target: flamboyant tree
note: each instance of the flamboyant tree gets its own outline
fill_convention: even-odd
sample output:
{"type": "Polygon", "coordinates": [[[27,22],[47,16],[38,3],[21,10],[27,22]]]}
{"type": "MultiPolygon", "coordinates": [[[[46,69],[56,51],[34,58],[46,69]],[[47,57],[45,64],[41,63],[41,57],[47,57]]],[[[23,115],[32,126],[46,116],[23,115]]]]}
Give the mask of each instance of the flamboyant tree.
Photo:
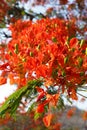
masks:
{"type": "MultiPolygon", "coordinates": [[[[20,0],[22,1],[11,1],[7,0],[7,1],[2,0],[1,5],[2,8],[0,10],[1,14],[0,17],[1,27],[4,27],[1,25],[9,25],[8,29],[13,34],[10,36],[5,33],[3,33],[6,38],[11,38],[8,43],[2,42],[0,45],[0,85],[5,84],[9,78],[11,84],[17,85],[17,90],[10,96],[6,100],[2,105],[0,109],[0,114],[1,118],[6,117],[4,118],[9,119],[15,114],[16,110],[23,113],[27,112],[25,109],[28,103],[28,112],[32,108],[34,115],[35,119],[39,118],[39,117],[43,116],[43,121],[46,127],[50,127],[51,129],[60,130],[60,125],[56,123],[56,125],[51,125],[51,121],[54,116],[52,112],[52,108],[58,107],[62,109],[63,105],[64,107],[62,96],[65,92],[68,100],[72,99],[73,100],[78,100],[77,91],[78,93],[78,88],[83,88],[83,85],[87,84],[87,50],[86,27],[86,18],[81,15],[81,19],[79,13],[83,6],[79,0],[77,1],[77,5],[72,5],[67,2],[69,1],[59,1],[61,5],[60,9],[66,5],[68,5],[67,9],[68,13],[63,16],[59,16],[58,11],[57,13],[57,8],[52,7],[47,9],[45,14],[39,14],[32,12],[26,12],[25,8],[20,8],[20,2],[29,2],[28,0],[26,1],[20,0]],[[78,18],[72,14],[72,8],[78,8],[78,18]],[[79,29],[78,24],[80,20],[83,26],[83,27],[79,29]],[[36,18],[34,22],[33,18],[36,18]],[[84,18],[84,24],[82,23],[84,18]],[[26,16],[26,19],[23,17],[26,16]],[[27,21],[27,17],[29,18],[27,21]],[[22,107],[19,106],[22,105],[22,107]]],[[[43,0],[39,2],[38,0],[31,4],[34,6],[37,4],[43,4],[41,5],[49,4],[49,1],[43,0]]],[[[83,1],[84,6],[86,1],[83,1]]]]}

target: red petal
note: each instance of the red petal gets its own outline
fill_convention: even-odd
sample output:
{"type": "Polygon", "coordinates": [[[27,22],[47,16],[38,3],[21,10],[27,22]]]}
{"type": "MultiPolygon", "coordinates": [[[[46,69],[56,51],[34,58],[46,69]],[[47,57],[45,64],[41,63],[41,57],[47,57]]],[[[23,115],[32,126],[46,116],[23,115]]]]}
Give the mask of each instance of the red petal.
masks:
{"type": "Polygon", "coordinates": [[[44,125],[47,127],[49,127],[52,119],[53,118],[53,114],[49,113],[51,114],[49,114],[43,118],[44,125]]]}
{"type": "Polygon", "coordinates": [[[38,101],[45,96],[45,93],[43,92],[41,92],[38,97],[37,100],[38,101]]]}
{"type": "Polygon", "coordinates": [[[70,45],[69,43],[70,48],[76,48],[78,41],[78,39],[76,38],[72,38],[70,41],[70,45]]]}
{"type": "Polygon", "coordinates": [[[10,63],[6,63],[1,65],[0,66],[1,71],[2,70],[6,68],[9,64],[10,63]]]}
{"type": "Polygon", "coordinates": [[[44,106],[45,105],[41,104],[39,105],[38,106],[36,112],[40,113],[44,112],[44,106]]]}
{"type": "Polygon", "coordinates": [[[7,81],[7,79],[1,76],[0,77],[0,85],[2,85],[6,83],[7,81]]]}

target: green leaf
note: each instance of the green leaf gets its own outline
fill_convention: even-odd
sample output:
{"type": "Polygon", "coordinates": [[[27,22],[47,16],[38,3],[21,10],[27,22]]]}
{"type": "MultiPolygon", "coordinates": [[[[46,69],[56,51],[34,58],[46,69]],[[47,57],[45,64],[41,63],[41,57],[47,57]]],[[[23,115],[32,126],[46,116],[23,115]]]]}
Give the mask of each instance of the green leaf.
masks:
{"type": "Polygon", "coordinates": [[[53,69],[52,72],[52,77],[55,79],[58,75],[58,69],[53,69]]]}
{"type": "Polygon", "coordinates": [[[40,50],[41,47],[40,44],[38,44],[37,49],[38,50],[40,50]]]}
{"type": "Polygon", "coordinates": [[[0,23],[0,28],[5,28],[6,26],[7,25],[3,22],[4,23],[0,23]]]}
{"type": "Polygon", "coordinates": [[[9,113],[12,115],[17,109],[19,105],[20,101],[22,97],[26,92],[28,87],[26,87],[26,86],[18,90],[8,97],[8,98],[5,102],[0,109],[0,115],[2,118],[5,114],[6,113],[8,112],[9,113]]]}
{"type": "Polygon", "coordinates": [[[68,57],[67,55],[64,59],[64,63],[65,65],[68,61],[68,57]]]}
{"type": "Polygon", "coordinates": [[[15,49],[14,51],[17,55],[19,51],[18,48],[18,44],[15,44],[15,49]]]}
{"type": "Polygon", "coordinates": [[[26,14],[24,10],[22,10],[21,13],[23,16],[26,14]]]}
{"type": "Polygon", "coordinates": [[[84,76],[85,73],[84,72],[80,72],[80,76],[84,76]]]}
{"type": "Polygon", "coordinates": [[[82,39],[80,43],[80,47],[82,47],[84,43],[84,39],[82,39]]]}
{"type": "Polygon", "coordinates": [[[33,103],[32,103],[28,110],[28,112],[31,112],[36,106],[36,102],[35,102],[33,103]]]}
{"type": "Polygon", "coordinates": [[[58,42],[57,41],[56,37],[52,37],[52,41],[54,42],[58,42]]]}
{"type": "Polygon", "coordinates": [[[72,102],[68,96],[66,97],[68,102],[71,104],[72,104],[72,102]]]}
{"type": "Polygon", "coordinates": [[[30,52],[30,56],[33,57],[33,52],[30,52]]]}
{"type": "Polygon", "coordinates": [[[66,74],[64,70],[63,69],[62,74],[63,77],[67,75],[66,74]]]}
{"type": "Polygon", "coordinates": [[[79,67],[81,67],[83,63],[83,60],[80,56],[78,59],[79,63],[79,67]]]}
{"type": "Polygon", "coordinates": [[[41,117],[42,114],[40,113],[35,113],[34,118],[34,120],[36,120],[41,117]]]}
{"type": "Polygon", "coordinates": [[[65,107],[63,98],[60,96],[58,100],[58,105],[57,106],[58,110],[64,109],[65,107]]]}
{"type": "Polygon", "coordinates": [[[22,97],[26,96],[26,92],[28,94],[27,92],[31,93],[29,92],[31,92],[33,88],[34,90],[36,86],[41,86],[42,84],[42,79],[37,79],[39,80],[32,80],[27,83],[27,85],[21,88],[9,96],[7,100],[5,102],[0,108],[0,117],[4,117],[6,113],[8,113],[12,116],[16,111],[21,101],[22,97]]]}
{"type": "Polygon", "coordinates": [[[49,105],[48,104],[44,106],[45,112],[47,113],[49,109],[49,105]]]}

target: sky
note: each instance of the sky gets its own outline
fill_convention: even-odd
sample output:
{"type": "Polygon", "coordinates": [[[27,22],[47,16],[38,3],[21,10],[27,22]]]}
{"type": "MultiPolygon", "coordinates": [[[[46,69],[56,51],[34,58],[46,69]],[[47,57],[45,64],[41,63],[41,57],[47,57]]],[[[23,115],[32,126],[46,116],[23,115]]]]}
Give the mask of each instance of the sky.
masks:
{"type": "MultiPolygon", "coordinates": [[[[72,104],[71,104],[68,102],[67,101],[65,97],[64,100],[64,101],[66,105],[73,106],[77,107],[78,109],[87,111],[87,101],[86,97],[84,101],[84,98],[82,96],[78,95],[78,100],[76,101],[77,100],[72,101],[72,104]]],[[[87,96],[87,91],[83,92],[80,91],[79,93],[85,96],[87,96]]]]}
{"type": "Polygon", "coordinates": [[[9,96],[11,94],[16,90],[16,86],[15,85],[11,85],[9,84],[9,80],[7,80],[7,84],[0,85],[0,103],[1,103],[6,100],[4,99],[9,96]]]}

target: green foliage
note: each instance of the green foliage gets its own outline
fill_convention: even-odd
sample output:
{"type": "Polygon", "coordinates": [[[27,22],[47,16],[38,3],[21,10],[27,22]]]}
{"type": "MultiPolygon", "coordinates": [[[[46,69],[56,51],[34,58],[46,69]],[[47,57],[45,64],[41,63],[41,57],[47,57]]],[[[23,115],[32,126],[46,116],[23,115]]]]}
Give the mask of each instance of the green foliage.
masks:
{"type": "Polygon", "coordinates": [[[3,22],[1,23],[0,24],[0,28],[5,28],[6,26],[7,25],[3,22]]]}
{"type": "Polygon", "coordinates": [[[79,63],[79,67],[81,67],[83,63],[83,60],[80,56],[78,59],[79,63]]]}
{"type": "Polygon", "coordinates": [[[35,113],[34,117],[34,121],[35,120],[39,119],[42,115],[42,113],[35,113]]]}
{"type": "Polygon", "coordinates": [[[80,43],[80,47],[82,47],[84,43],[84,39],[82,39],[80,43]]]}
{"type": "Polygon", "coordinates": [[[64,64],[66,64],[68,62],[69,58],[67,55],[64,59],[64,64]]]}
{"type": "Polygon", "coordinates": [[[57,106],[58,110],[62,110],[61,109],[63,110],[65,107],[63,98],[60,96],[58,102],[57,106]]]}
{"type": "Polygon", "coordinates": [[[21,88],[8,97],[8,98],[2,106],[1,105],[0,112],[0,117],[4,118],[2,117],[4,117],[6,113],[8,113],[12,116],[16,111],[21,101],[22,97],[24,97],[25,96],[26,98],[26,93],[28,95],[31,91],[35,89],[36,86],[41,86],[42,84],[42,80],[38,79],[39,80],[33,80],[28,82],[27,85],[21,88]]]}

